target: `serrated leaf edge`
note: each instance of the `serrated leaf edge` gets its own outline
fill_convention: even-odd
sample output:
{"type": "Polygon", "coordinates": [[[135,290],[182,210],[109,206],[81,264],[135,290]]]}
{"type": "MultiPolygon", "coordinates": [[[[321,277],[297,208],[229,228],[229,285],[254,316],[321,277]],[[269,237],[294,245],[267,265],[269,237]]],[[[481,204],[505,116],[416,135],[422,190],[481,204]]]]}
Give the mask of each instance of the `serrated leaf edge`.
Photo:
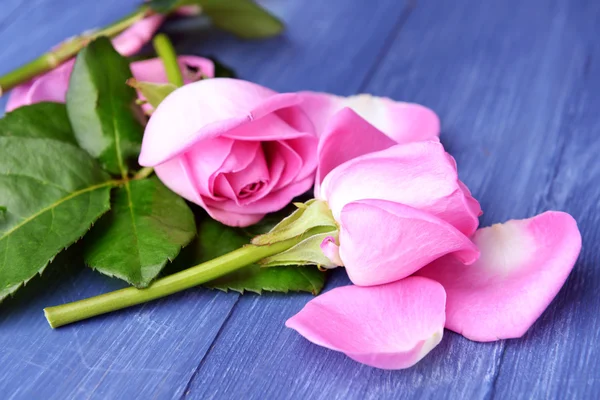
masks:
{"type": "MultiPolygon", "coordinates": [[[[29,278],[16,285],[13,285],[10,290],[7,291],[3,294],[0,293],[0,303],[10,296],[12,297],[19,289],[25,286],[33,279],[39,276],[41,276],[48,266],[48,265],[52,263],[58,254],[82,239],[85,235],[85,233],[73,241],[69,243],[61,250],[53,256],[40,268],[38,272],[29,278]]],[[[97,215],[90,224],[86,232],[87,233],[93,226],[96,221],[110,210],[111,205],[110,202],[110,195],[107,200],[107,205],[106,209],[97,215]]],[[[94,185],[97,186],[94,190],[111,185],[104,184],[102,185],[94,185]]],[[[105,183],[114,183],[117,181],[109,181],[105,183]]],[[[91,190],[83,191],[77,191],[83,193],[91,190]]],[[[7,235],[3,235],[0,239],[1,240],[7,235]]],[[[12,233],[15,230],[11,230],[12,233]]]]}

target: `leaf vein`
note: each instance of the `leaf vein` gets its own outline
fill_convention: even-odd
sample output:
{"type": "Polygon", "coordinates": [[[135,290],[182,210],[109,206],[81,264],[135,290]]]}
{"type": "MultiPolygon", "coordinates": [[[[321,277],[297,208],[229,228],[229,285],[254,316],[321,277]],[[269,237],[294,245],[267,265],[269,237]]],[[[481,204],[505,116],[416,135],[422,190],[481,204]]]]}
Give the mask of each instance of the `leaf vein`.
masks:
{"type": "Polygon", "coordinates": [[[0,241],[7,237],[14,232],[44,213],[57,207],[63,203],[85,193],[93,191],[105,187],[118,185],[119,181],[108,181],[103,183],[91,186],[74,192],[62,198],[28,217],[7,231],[0,237],[0,241]]]}

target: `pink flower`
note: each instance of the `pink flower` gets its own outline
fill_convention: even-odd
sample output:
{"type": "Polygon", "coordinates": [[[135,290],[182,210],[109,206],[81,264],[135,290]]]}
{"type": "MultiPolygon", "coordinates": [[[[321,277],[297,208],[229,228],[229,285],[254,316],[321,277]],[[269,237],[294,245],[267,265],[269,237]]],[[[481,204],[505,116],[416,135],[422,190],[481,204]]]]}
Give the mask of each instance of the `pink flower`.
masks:
{"type": "Polygon", "coordinates": [[[445,254],[452,253],[466,263],[473,263],[478,258],[478,251],[468,237],[476,230],[481,209],[466,187],[458,178],[455,162],[444,150],[442,145],[436,140],[398,145],[352,111],[346,108],[337,113],[320,139],[318,159],[320,173],[325,174],[316,197],[327,201],[334,217],[339,225],[339,256],[353,283],[361,286],[388,283],[405,277],[445,254]],[[336,151],[352,148],[342,154],[336,151]]]}
{"type": "MultiPolygon", "coordinates": [[[[328,93],[306,92],[298,92],[303,101],[301,105],[313,122],[319,135],[326,130],[332,117],[344,108],[350,108],[365,120],[392,139],[395,143],[403,143],[433,139],[438,137],[440,130],[440,121],[436,114],[428,108],[418,104],[412,103],[398,102],[388,98],[363,94],[347,97],[336,96],[328,93]]],[[[362,142],[367,141],[363,137],[362,142]]]]}
{"type": "Polygon", "coordinates": [[[479,260],[470,266],[466,266],[449,257],[440,258],[417,273],[435,280],[444,285],[448,298],[446,327],[472,340],[485,342],[522,336],[533,324],[547,307],[563,285],[577,260],[581,247],[581,236],[575,220],[568,213],[549,211],[528,219],[511,221],[478,230],[472,238],[482,253],[479,260]]]}
{"type": "Polygon", "coordinates": [[[313,125],[298,105],[302,100],[297,94],[280,94],[255,84],[239,80],[218,78],[200,81],[180,88],[167,97],[154,112],[146,128],[139,160],[141,165],[154,167],[159,178],[173,191],[204,208],[214,218],[230,226],[247,226],[257,222],[267,213],[281,209],[295,197],[307,191],[313,184],[316,165],[317,141],[313,125]]]}
{"type": "Polygon", "coordinates": [[[115,37],[112,41],[114,48],[121,54],[125,56],[129,56],[136,53],[147,43],[151,40],[154,34],[159,28],[165,20],[165,16],[160,14],[154,14],[156,15],[149,16],[131,26],[115,37]]]}
{"type": "MultiPolygon", "coordinates": [[[[19,107],[45,101],[65,103],[70,77],[75,60],[70,60],[53,70],[13,89],[7,102],[6,111],[9,112],[19,107]]],[[[167,83],[167,79],[162,62],[159,58],[134,62],[130,65],[133,77],[139,81],[158,83],[167,83]]],[[[213,62],[204,58],[192,56],[179,56],[178,61],[187,84],[200,78],[198,70],[204,77],[211,77],[215,74],[213,62]]],[[[148,106],[144,108],[149,111],[148,106]]]]}
{"type": "MultiPolygon", "coordinates": [[[[527,220],[513,221],[477,230],[470,241],[467,237],[475,229],[479,206],[456,176],[455,163],[443,150],[437,141],[391,146],[332,167],[323,181],[319,194],[327,201],[339,226],[338,244],[332,236],[327,236],[321,245],[322,252],[333,262],[344,265],[354,284],[375,286],[348,286],[334,289],[310,302],[285,324],[314,343],[341,352],[358,361],[378,368],[397,369],[409,367],[425,356],[441,340],[442,324],[472,340],[485,341],[519,337],[526,332],[555,297],[573,268],[581,247],[581,237],[575,221],[567,213],[547,212],[527,220]],[[420,276],[405,277],[415,272],[420,276]]],[[[366,123],[360,128],[354,114],[346,111],[338,116],[321,140],[347,123],[353,126],[345,132],[361,132],[374,149],[373,143],[387,143],[366,123]]],[[[319,153],[319,160],[330,160],[327,154],[319,153]]],[[[335,138],[331,137],[332,147],[336,149],[335,138]]]]}
{"type": "MultiPolygon", "coordinates": [[[[60,102],[64,104],[68,85],[69,78],[74,64],[74,60],[69,60],[53,70],[34,78],[30,81],[16,87],[12,90],[6,106],[6,113],[22,106],[44,101],[60,102]]],[[[148,42],[164,20],[164,16],[160,15],[153,15],[142,20],[136,23],[124,31],[112,40],[114,46],[117,51],[123,55],[128,56],[137,53],[146,42],[148,42]]],[[[202,64],[209,62],[203,60],[202,64]]],[[[160,82],[160,80],[156,80],[153,82],[160,82]]]]}
{"type": "Polygon", "coordinates": [[[367,287],[351,286],[338,287],[310,301],[301,311],[286,322],[287,327],[294,329],[312,342],[330,349],[342,352],[357,361],[374,367],[386,369],[398,369],[407,368],[415,364],[431,351],[442,340],[445,317],[445,309],[446,295],[442,286],[437,282],[421,277],[411,277],[400,281],[384,285],[367,287]]]}

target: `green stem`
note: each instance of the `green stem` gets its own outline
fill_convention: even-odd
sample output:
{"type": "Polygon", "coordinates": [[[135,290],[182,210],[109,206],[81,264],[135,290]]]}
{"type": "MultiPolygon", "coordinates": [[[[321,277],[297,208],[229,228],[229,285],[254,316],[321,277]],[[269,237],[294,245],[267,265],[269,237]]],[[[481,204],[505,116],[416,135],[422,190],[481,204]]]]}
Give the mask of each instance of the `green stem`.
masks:
{"type": "Polygon", "coordinates": [[[54,49],[48,52],[26,64],[0,77],[0,95],[18,85],[28,81],[36,76],[51,70],[73,57],[92,40],[101,36],[115,36],[137,22],[153,13],[148,6],[142,6],[127,17],[89,35],[78,36],[63,43],[54,49]]]}
{"type": "Polygon", "coordinates": [[[269,257],[289,249],[300,242],[304,238],[300,236],[291,239],[265,246],[248,245],[222,256],[158,280],[145,289],[138,289],[130,287],[90,298],[58,306],[44,308],[45,315],[52,329],[68,324],[156,299],[202,284],[269,257]]]}
{"type": "Polygon", "coordinates": [[[165,34],[157,34],[153,40],[153,45],[156,52],[161,59],[163,63],[167,77],[169,82],[178,87],[184,86],[184,81],[177,59],[177,55],[171,42],[165,34]]]}
{"type": "Polygon", "coordinates": [[[135,180],[137,180],[144,179],[151,175],[153,172],[154,171],[152,167],[145,167],[141,169],[133,176],[134,181],[135,180]]]}

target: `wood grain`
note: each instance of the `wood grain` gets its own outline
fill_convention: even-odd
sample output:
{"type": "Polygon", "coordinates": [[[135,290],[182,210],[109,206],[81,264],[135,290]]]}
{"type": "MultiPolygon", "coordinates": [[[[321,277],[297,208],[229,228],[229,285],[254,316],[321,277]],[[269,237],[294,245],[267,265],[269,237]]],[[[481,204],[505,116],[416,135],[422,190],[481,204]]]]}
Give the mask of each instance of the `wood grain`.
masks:
{"type": "MultiPolygon", "coordinates": [[[[592,0],[457,1],[271,0],[262,2],[288,23],[286,36],[259,42],[242,42],[222,33],[205,32],[193,37],[182,35],[178,23],[167,28],[180,52],[216,56],[245,78],[281,91],[320,90],[346,95],[362,91],[425,104],[440,114],[443,126],[442,141],[458,161],[460,175],[483,205],[482,225],[531,216],[548,208],[571,212],[578,221],[584,240],[583,253],[563,291],[523,339],[484,344],[472,342],[447,331],[443,343],[415,367],[404,371],[380,371],[356,363],[342,355],[311,344],[282,324],[312,297],[308,295],[236,295],[196,289],[163,300],[54,331],[47,327],[41,308],[116,289],[121,284],[84,269],[77,254],[68,253],[56,260],[48,273],[0,308],[0,394],[7,399],[123,398],[374,399],[511,399],[598,398],[600,393],[599,304],[596,287],[600,282],[597,221],[599,204],[600,61],[600,3],[592,0]]],[[[50,0],[2,0],[0,20],[0,73],[6,72],[69,36],[116,19],[132,9],[136,1],[62,1],[59,6],[50,0]]],[[[328,288],[349,283],[342,270],[334,272],[328,288]]]]}

